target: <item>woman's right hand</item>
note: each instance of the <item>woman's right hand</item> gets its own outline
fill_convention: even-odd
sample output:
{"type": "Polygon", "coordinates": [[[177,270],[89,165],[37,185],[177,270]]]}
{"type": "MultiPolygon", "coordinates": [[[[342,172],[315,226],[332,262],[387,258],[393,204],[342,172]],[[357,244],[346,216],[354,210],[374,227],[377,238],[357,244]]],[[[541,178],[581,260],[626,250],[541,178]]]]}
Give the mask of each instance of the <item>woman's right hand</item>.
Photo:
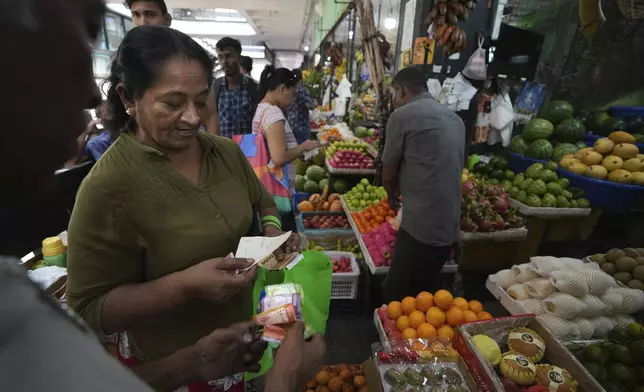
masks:
{"type": "Polygon", "coordinates": [[[252,285],[256,276],[257,265],[248,270],[236,273],[249,267],[253,261],[246,259],[224,258],[216,258],[204,261],[179,273],[179,278],[182,290],[191,298],[198,298],[210,301],[223,302],[228,301],[247,289],[252,285]]]}
{"type": "Polygon", "coordinates": [[[315,149],[316,148],[320,147],[320,143],[319,141],[311,140],[307,140],[301,145],[305,152],[306,151],[310,151],[315,149]]]}

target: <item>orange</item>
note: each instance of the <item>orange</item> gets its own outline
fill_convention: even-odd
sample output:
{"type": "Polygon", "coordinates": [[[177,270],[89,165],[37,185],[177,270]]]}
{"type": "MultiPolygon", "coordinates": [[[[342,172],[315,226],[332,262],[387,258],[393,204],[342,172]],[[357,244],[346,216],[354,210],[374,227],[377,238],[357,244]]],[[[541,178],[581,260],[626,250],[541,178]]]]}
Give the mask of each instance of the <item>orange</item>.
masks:
{"type": "Polygon", "coordinates": [[[426,316],[426,321],[430,324],[436,328],[442,326],[445,322],[446,316],[444,311],[437,307],[433,306],[427,311],[426,316]]]}
{"type": "Polygon", "coordinates": [[[387,305],[387,314],[389,318],[393,320],[397,320],[402,314],[401,303],[397,301],[393,301],[387,305]]]}
{"type": "Polygon", "coordinates": [[[410,315],[415,309],[416,311],[416,299],[413,297],[406,297],[402,300],[401,304],[402,310],[405,315],[410,315]]]}
{"type": "Polygon", "coordinates": [[[410,327],[410,320],[408,316],[401,316],[397,319],[396,324],[396,326],[398,330],[402,332],[406,329],[410,327]]]}
{"type": "Polygon", "coordinates": [[[470,310],[466,310],[462,313],[464,313],[464,323],[468,323],[477,321],[478,319],[476,313],[470,310]]]}
{"type": "Polygon", "coordinates": [[[415,329],[411,328],[406,328],[402,333],[403,339],[409,340],[412,339],[416,339],[417,337],[417,333],[415,329]]]}
{"type": "Polygon", "coordinates": [[[464,311],[469,309],[468,303],[464,298],[460,297],[455,297],[457,298],[454,298],[452,306],[456,306],[460,308],[464,311]]]}
{"type": "Polygon", "coordinates": [[[480,301],[474,300],[468,301],[469,309],[478,314],[479,312],[483,311],[483,306],[480,301]]]}
{"type": "Polygon", "coordinates": [[[418,338],[425,339],[429,339],[434,338],[437,336],[437,332],[435,328],[431,324],[427,323],[421,323],[417,328],[417,332],[418,338]]]}
{"type": "Polygon", "coordinates": [[[453,300],[453,297],[451,293],[446,290],[438,290],[434,295],[434,302],[436,306],[444,310],[447,310],[451,308],[453,300]]]}
{"type": "Polygon", "coordinates": [[[329,381],[327,385],[328,389],[332,392],[342,392],[343,384],[344,386],[344,381],[339,377],[334,377],[329,380],[329,381]]]}
{"type": "Polygon", "coordinates": [[[447,325],[444,325],[438,329],[437,332],[438,336],[442,338],[452,340],[454,337],[454,330],[451,326],[447,325]]]}
{"type": "Polygon", "coordinates": [[[429,308],[433,306],[433,296],[431,293],[427,292],[422,292],[417,295],[416,300],[416,308],[419,310],[423,312],[427,312],[429,308]]]}
{"type": "Polygon", "coordinates": [[[477,314],[477,319],[480,321],[493,319],[493,316],[488,312],[482,311],[477,314]]]}
{"type": "Polygon", "coordinates": [[[416,328],[421,324],[425,322],[425,314],[422,312],[418,310],[414,310],[409,316],[410,321],[410,325],[412,328],[416,328]]]}
{"type": "Polygon", "coordinates": [[[326,371],[322,370],[323,371],[318,372],[315,377],[315,381],[320,385],[324,386],[328,383],[331,377],[330,373],[326,371]]]}
{"type": "Polygon", "coordinates": [[[452,326],[456,326],[462,323],[464,319],[464,312],[459,308],[455,306],[450,309],[446,312],[446,323],[452,326]]]}

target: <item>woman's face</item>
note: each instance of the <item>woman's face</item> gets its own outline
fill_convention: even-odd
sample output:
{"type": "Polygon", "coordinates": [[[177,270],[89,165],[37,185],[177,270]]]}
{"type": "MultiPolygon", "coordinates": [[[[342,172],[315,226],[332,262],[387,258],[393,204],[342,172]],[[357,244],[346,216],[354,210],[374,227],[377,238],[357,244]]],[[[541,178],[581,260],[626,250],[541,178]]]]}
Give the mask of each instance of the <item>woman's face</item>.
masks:
{"type": "Polygon", "coordinates": [[[158,71],[158,79],[144,94],[141,98],[135,101],[135,117],[139,128],[136,134],[145,142],[163,150],[178,151],[187,148],[195,139],[197,133],[203,123],[207,118],[208,110],[207,99],[209,91],[208,81],[205,68],[198,61],[187,59],[181,56],[176,56],[166,61],[158,71]]]}
{"type": "Polygon", "coordinates": [[[283,84],[279,86],[280,92],[279,106],[282,108],[287,108],[293,103],[295,95],[296,90],[294,86],[292,87],[287,87],[287,86],[283,84]]]}

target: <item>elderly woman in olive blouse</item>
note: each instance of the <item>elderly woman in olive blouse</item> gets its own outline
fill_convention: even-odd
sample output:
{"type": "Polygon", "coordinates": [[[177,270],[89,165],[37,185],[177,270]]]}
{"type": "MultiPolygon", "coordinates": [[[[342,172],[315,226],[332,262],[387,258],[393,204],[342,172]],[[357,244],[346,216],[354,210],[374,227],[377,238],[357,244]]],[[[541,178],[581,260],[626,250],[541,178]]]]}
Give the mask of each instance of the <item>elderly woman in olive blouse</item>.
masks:
{"type": "MultiPolygon", "coordinates": [[[[226,258],[235,250],[241,237],[250,233],[254,206],[261,212],[265,236],[281,235],[281,229],[272,197],[264,188],[237,145],[230,140],[199,131],[208,111],[207,99],[212,76],[212,62],[201,48],[186,36],[173,30],[154,26],[145,26],[132,30],[121,45],[111,69],[108,99],[112,116],[109,120],[111,129],[124,129],[118,139],[97,163],[80,188],[69,229],[67,302],[96,330],[106,334],[120,333],[123,338],[119,354],[135,364],[158,360],[196,342],[216,329],[250,319],[252,312],[252,287],[256,269],[236,275],[235,270],[246,268],[249,261],[226,258]]],[[[241,391],[241,376],[209,383],[213,390],[241,391]]],[[[289,252],[299,246],[295,235],[287,244],[289,252]]],[[[203,390],[203,384],[194,389],[192,383],[187,390],[203,390]]]]}

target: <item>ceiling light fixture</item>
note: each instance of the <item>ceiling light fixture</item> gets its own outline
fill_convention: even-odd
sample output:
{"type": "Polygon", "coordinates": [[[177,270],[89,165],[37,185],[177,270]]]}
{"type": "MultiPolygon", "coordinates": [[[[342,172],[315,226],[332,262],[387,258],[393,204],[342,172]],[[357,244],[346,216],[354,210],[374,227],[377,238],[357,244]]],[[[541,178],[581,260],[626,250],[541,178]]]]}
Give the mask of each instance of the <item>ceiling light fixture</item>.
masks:
{"type": "Polygon", "coordinates": [[[308,52],[310,49],[311,48],[307,45],[306,44],[303,48],[305,52],[308,52]]]}
{"type": "Polygon", "coordinates": [[[385,29],[390,30],[392,30],[396,28],[397,23],[396,19],[392,18],[393,17],[389,17],[384,20],[384,25],[385,29]]]}

